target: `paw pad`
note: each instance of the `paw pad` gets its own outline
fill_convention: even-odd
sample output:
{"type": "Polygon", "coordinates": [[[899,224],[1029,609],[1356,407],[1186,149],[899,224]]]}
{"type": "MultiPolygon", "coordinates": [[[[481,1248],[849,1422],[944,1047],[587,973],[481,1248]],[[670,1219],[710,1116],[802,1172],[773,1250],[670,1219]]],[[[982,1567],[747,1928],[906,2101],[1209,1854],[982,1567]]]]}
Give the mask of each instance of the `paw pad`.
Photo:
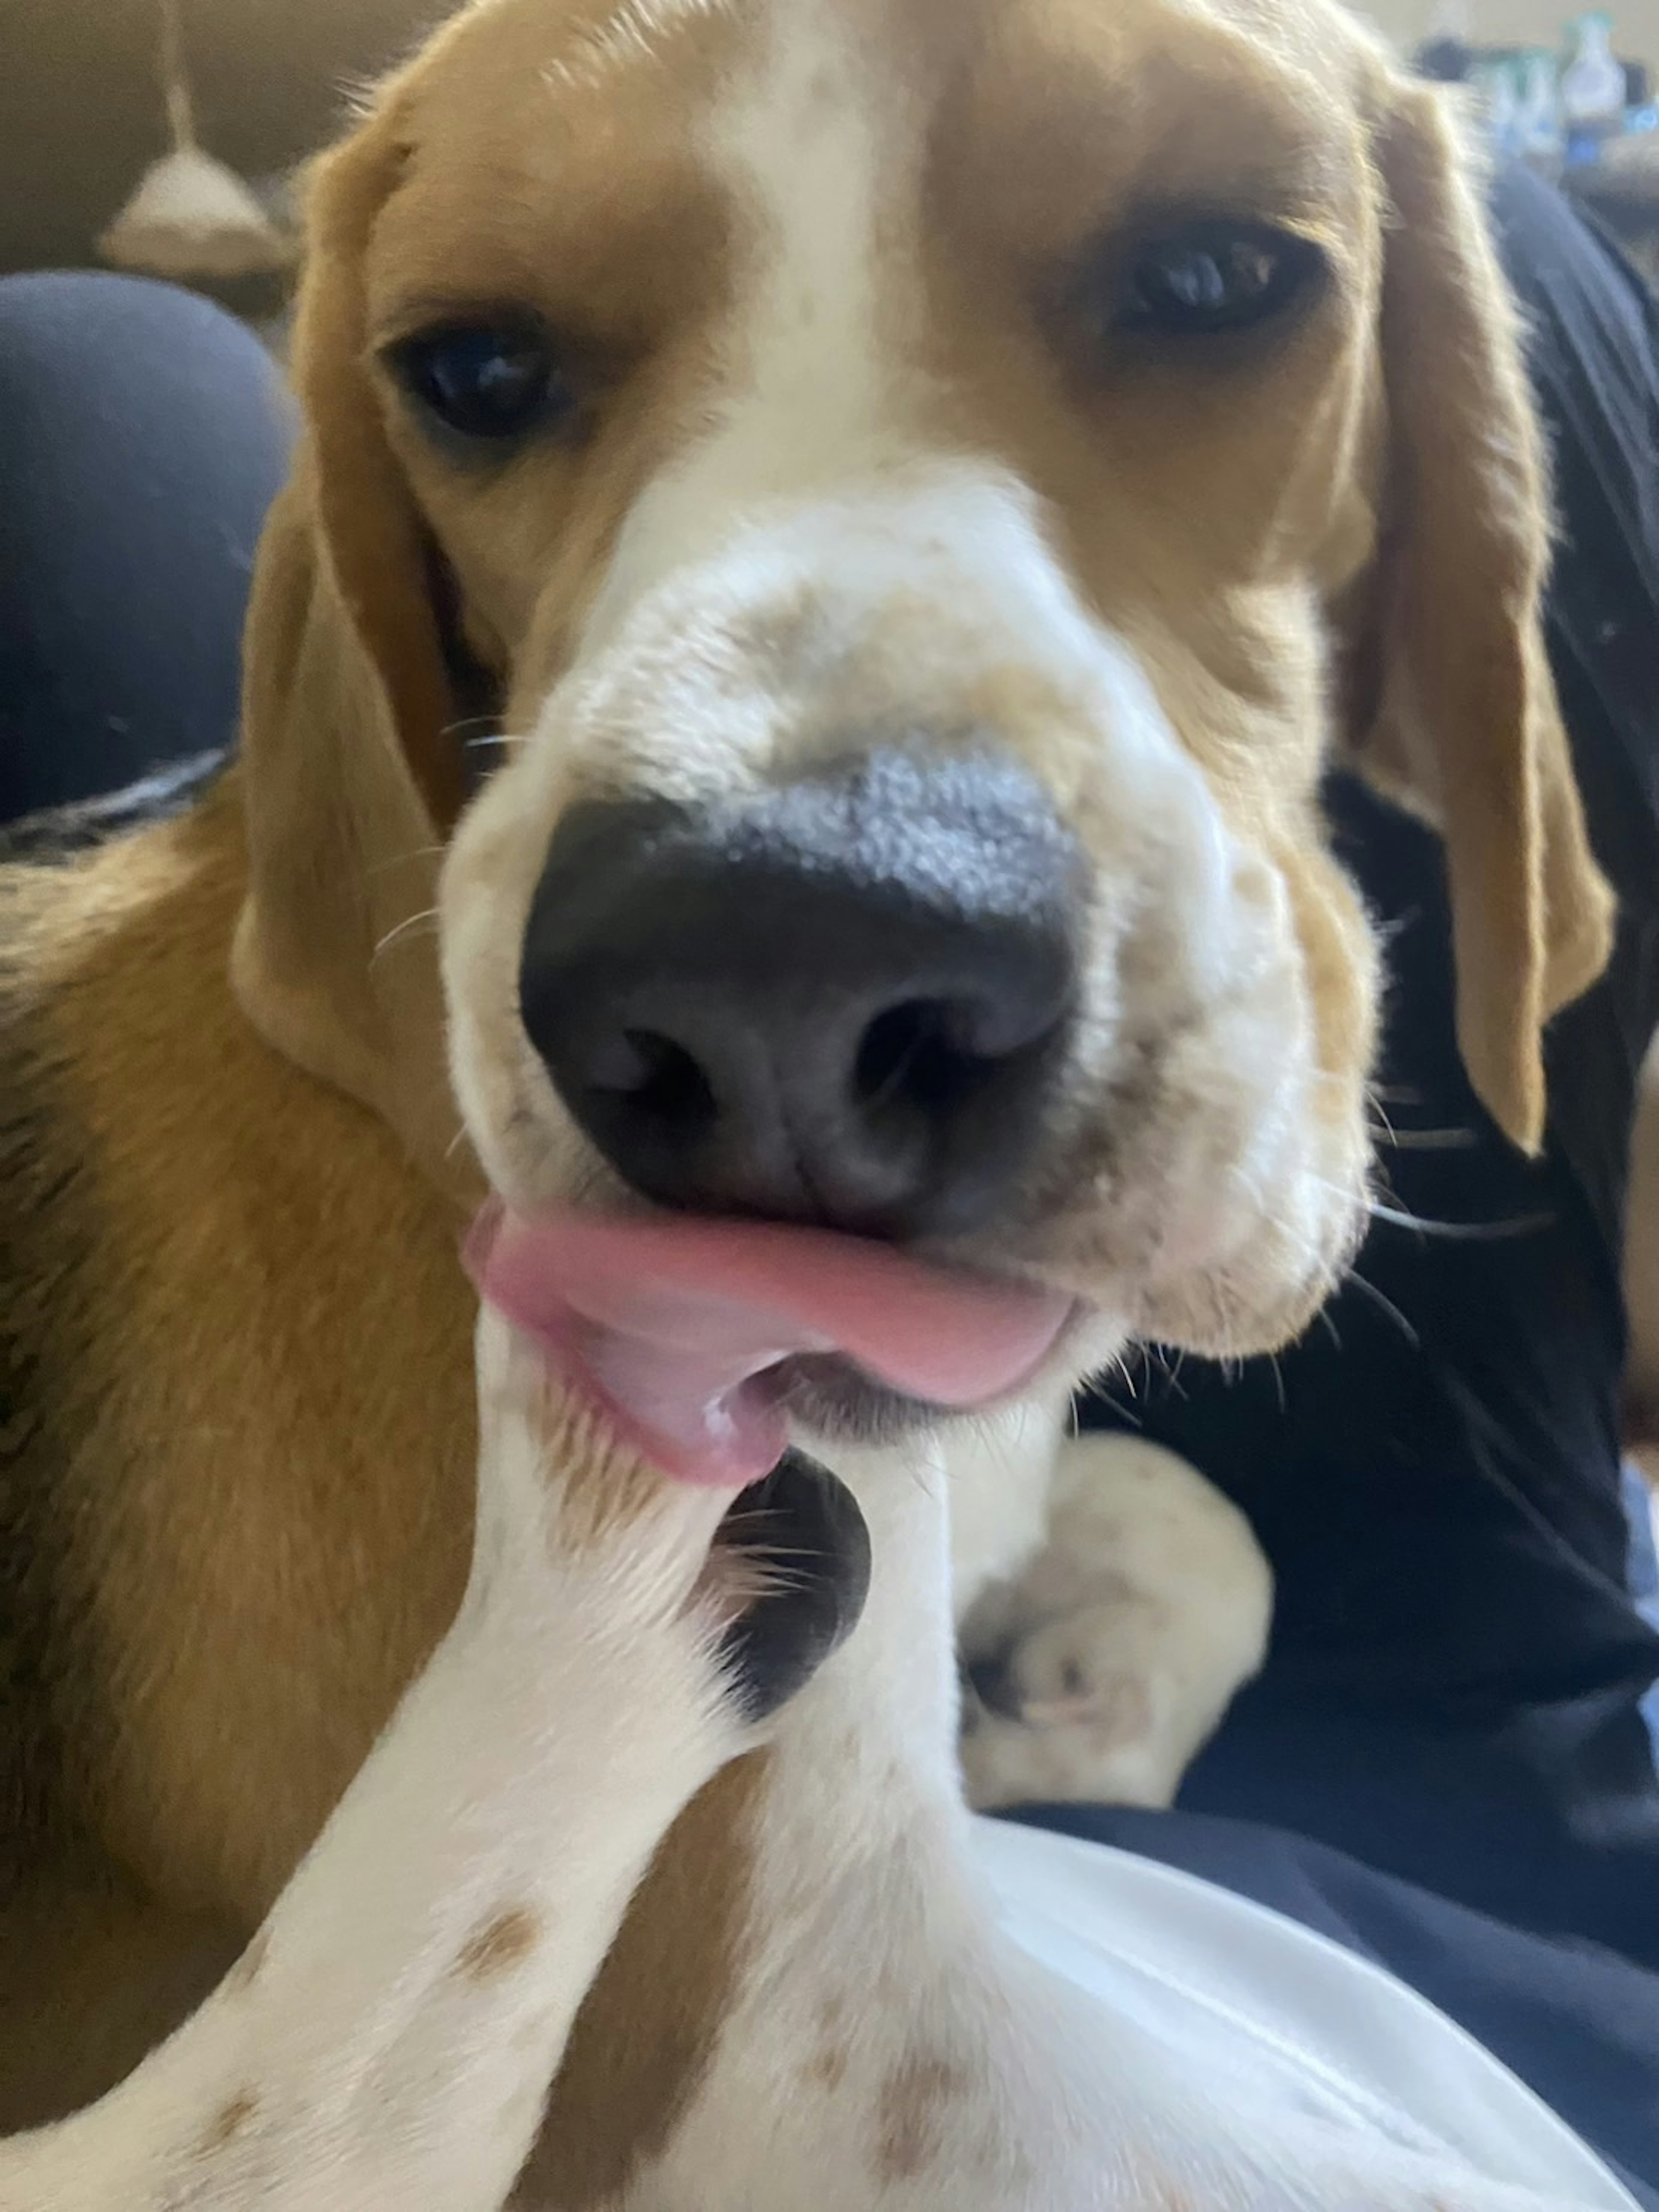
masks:
{"type": "Polygon", "coordinates": [[[736,1610],[720,1644],[733,1698],[746,1722],[756,1723],[772,1716],[797,1692],[855,1627],[867,1596],[871,1569],[870,1538],[862,1514],[846,1485],[807,1455],[792,1449],[769,1475],[738,1494],[720,1526],[710,1561],[724,1606],[736,1610]]]}

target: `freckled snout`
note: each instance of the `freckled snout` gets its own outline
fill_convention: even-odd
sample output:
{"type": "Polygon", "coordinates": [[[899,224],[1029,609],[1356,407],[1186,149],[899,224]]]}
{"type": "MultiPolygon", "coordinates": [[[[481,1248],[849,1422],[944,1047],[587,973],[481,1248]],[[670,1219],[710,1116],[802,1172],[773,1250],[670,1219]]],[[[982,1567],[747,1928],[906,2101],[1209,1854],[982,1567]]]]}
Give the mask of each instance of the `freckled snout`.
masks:
{"type": "Polygon", "coordinates": [[[591,799],[568,811],[552,837],[524,936],[520,980],[523,1024],[569,1111],[620,1176],[653,1200],[703,1211],[751,1212],[896,1238],[968,1233],[994,1222],[1041,1146],[1079,998],[1087,880],[1080,854],[1037,780],[1009,759],[891,749],[845,760],[787,784],[702,806],[647,799],[591,799]]]}

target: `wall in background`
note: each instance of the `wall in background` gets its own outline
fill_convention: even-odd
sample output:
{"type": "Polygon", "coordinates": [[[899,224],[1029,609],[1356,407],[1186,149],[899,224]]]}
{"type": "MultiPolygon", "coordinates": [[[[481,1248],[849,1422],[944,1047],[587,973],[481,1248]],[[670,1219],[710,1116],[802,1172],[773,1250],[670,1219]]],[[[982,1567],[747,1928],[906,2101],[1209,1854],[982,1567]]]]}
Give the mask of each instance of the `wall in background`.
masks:
{"type": "MultiPolygon", "coordinates": [[[[94,239],[167,141],[155,82],[156,13],[154,0],[0,0],[0,269],[85,263],[94,239]]],[[[412,46],[426,26],[449,12],[443,0],[185,0],[188,46],[204,143],[247,176],[279,171],[335,134],[350,84],[378,74],[412,46]]]]}
{"type": "MultiPolygon", "coordinates": [[[[155,0],[0,0],[0,269],[86,263],[94,240],[166,141],[155,74],[155,0]]],[[[380,73],[449,10],[450,0],[185,0],[188,41],[204,143],[245,174],[255,178],[282,169],[335,134],[350,85],[380,73]]],[[[1470,0],[1474,35],[1481,41],[1555,43],[1569,9],[1559,0],[1470,0]]],[[[1659,0],[1631,0],[1615,9],[1620,53],[1659,66],[1659,0]]],[[[1426,32],[1434,0],[1368,0],[1364,10],[1407,49],[1426,32]]]]}
{"type": "MultiPolygon", "coordinates": [[[[1471,33],[1474,42],[1492,45],[1536,45],[1554,47],[1560,42],[1564,25],[1595,3],[1590,0],[1468,0],[1471,33]]],[[[1615,46],[1621,59],[1645,61],[1659,73],[1659,0],[1608,0],[1607,9],[1614,21],[1615,46]]],[[[1375,21],[1400,46],[1409,51],[1426,35],[1434,13],[1433,0],[1364,0],[1359,10],[1375,21]]]]}

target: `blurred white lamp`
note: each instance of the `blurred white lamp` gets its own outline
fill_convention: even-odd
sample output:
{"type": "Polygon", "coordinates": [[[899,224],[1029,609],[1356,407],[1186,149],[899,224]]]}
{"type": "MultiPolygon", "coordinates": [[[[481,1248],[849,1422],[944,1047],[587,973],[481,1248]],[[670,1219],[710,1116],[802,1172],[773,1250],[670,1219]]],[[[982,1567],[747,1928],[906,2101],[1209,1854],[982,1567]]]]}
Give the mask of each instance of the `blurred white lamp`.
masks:
{"type": "Polygon", "coordinates": [[[181,0],[160,0],[160,72],[172,142],[171,150],[147,170],[133,193],[97,243],[102,257],[117,266],[186,283],[210,282],[276,271],[294,259],[293,242],[271,218],[248,185],[234,170],[204,151],[198,143],[184,50],[181,0]]]}

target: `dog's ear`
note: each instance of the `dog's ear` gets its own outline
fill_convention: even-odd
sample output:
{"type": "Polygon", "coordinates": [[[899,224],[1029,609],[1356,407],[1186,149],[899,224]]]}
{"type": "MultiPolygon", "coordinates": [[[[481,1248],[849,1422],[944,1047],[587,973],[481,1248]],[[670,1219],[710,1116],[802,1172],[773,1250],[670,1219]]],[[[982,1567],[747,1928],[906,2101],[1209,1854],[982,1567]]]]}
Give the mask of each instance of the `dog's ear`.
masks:
{"type": "Polygon", "coordinates": [[[249,844],[249,886],[235,946],[234,980],[245,1009],[270,1042],[302,1066],[370,1103],[428,1158],[456,1127],[445,1083],[434,910],[440,849],[461,802],[456,707],[446,661],[434,557],[382,424],[369,370],[362,271],[368,234],[408,157],[385,112],[315,168],[311,182],[306,265],[294,331],[294,372],[304,422],[292,477],[270,516],[259,553],[246,640],[241,770],[249,844]]]}
{"type": "Polygon", "coordinates": [[[1476,167],[1442,93],[1391,79],[1377,152],[1388,204],[1381,324],[1387,441],[1382,473],[1380,553],[1366,588],[1358,664],[1370,670],[1356,698],[1358,764],[1441,828],[1448,851],[1461,1051],[1475,1091],[1510,1139],[1530,1152],[1541,1144],[1545,1115],[1542,1032],[1552,1013],[1583,992],[1604,967],[1611,941],[1612,899],[1591,855],[1544,644],[1540,605],[1550,553],[1547,476],[1525,374],[1519,322],[1486,228],[1476,167]]]}

